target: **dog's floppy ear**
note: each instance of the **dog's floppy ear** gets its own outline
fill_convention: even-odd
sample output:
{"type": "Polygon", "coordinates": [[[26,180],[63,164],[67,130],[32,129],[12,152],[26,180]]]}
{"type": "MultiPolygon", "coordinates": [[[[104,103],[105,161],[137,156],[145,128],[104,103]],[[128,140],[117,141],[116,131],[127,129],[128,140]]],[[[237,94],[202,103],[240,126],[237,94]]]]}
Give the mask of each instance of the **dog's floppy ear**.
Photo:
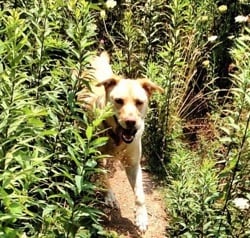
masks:
{"type": "Polygon", "coordinates": [[[140,78],[142,79],[138,79],[144,89],[147,93],[149,97],[153,94],[153,93],[159,91],[157,92],[163,93],[164,91],[164,89],[151,81],[150,80],[145,78],[140,78]]]}
{"type": "Polygon", "coordinates": [[[104,80],[96,84],[98,85],[95,86],[104,86],[106,91],[108,91],[112,89],[119,81],[120,79],[114,75],[110,78],[105,80],[104,80]]]}
{"type": "Polygon", "coordinates": [[[113,72],[110,63],[110,59],[108,53],[105,51],[101,53],[100,56],[98,56],[94,57],[91,63],[91,65],[93,69],[93,75],[98,82],[101,82],[108,79],[112,78],[113,74],[113,72]]]}

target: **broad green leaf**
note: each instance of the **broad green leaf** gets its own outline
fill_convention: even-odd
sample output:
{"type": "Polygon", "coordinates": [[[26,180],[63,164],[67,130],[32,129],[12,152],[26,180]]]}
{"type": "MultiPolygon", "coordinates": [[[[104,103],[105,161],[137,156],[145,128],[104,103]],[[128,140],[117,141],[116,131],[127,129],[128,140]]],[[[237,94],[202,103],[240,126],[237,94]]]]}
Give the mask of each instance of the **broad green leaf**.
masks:
{"type": "Polygon", "coordinates": [[[92,126],[88,126],[85,133],[88,140],[89,142],[91,140],[93,133],[93,127],[92,126]]]}
{"type": "Polygon", "coordinates": [[[106,143],[108,139],[108,137],[99,137],[91,141],[90,146],[96,148],[100,147],[106,144],[106,143]]]}
{"type": "Polygon", "coordinates": [[[79,195],[82,191],[83,177],[80,175],[76,175],[75,177],[75,181],[78,193],[79,195]]]}
{"type": "Polygon", "coordinates": [[[52,215],[50,214],[58,208],[56,205],[48,204],[50,205],[47,205],[43,211],[42,216],[43,217],[50,215],[52,215]]]}
{"type": "Polygon", "coordinates": [[[93,168],[97,166],[97,162],[93,159],[89,159],[86,163],[86,166],[90,168],[93,168]]]}
{"type": "Polygon", "coordinates": [[[44,126],[44,122],[37,118],[29,118],[28,121],[28,123],[32,126],[36,128],[43,128],[44,126]]]}
{"type": "Polygon", "coordinates": [[[21,215],[23,210],[23,208],[20,203],[13,203],[8,207],[11,213],[17,215],[21,215]]]}

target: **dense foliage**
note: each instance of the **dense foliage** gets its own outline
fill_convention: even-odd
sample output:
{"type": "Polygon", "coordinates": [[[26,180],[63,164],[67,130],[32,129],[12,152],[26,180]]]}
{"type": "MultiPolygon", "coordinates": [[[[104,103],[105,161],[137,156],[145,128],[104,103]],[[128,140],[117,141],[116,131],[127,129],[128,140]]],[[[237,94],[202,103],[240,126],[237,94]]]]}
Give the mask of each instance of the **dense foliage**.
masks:
{"type": "Polygon", "coordinates": [[[74,69],[79,71],[84,68],[88,61],[90,47],[94,42],[95,28],[94,17],[91,13],[91,5],[84,1],[70,1],[66,3],[50,1],[8,1],[2,5],[0,26],[1,30],[0,91],[1,98],[0,115],[0,162],[0,190],[0,237],[18,237],[23,235],[41,237],[72,237],[76,235],[80,237],[89,237],[96,232],[101,232],[98,220],[100,213],[94,206],[96,202],[96,187],[89,179],[92,174],[98,172],[96,168],[97,161],[101,156],[98,151],[98,147],[105,143],[105,138],[96,138],[95,129],[102,120],[101,116],[89,123],[77,104],[75,95],[79,91],[80,81],[78,75],[72,73],[74,69]]]}
{"type": "Polygon", "coordinates": [[[97,185],[90,180],[93,173],[103,173],[97,166],[98,160],[102,158],[99,149],[107,139],[98,136],[98,126],[110,112],[97,112],[96,120],[90,122],[76,100],[76,96],[81,87],[89,83],[77,74],[88,67],[90,56],[101,50],[111,52],[114,71],[129,77],[148,77],[165,88],[165,94],[155,96],[151,102],[144,139],[144,152],[151,170],[165,181],[166,207],[169,218],[165,233],[170,237],[248,237],[250,233],[250,166],[249,162],[250,80],[250,32],[249,23],[250,1],[178,0],[119,1],[49,0],[9,0],[0,2],[0,186],[0,237],[116,237],[114,233],[107,232],[100,224],[101,213],[97,208],[97,185]]]}

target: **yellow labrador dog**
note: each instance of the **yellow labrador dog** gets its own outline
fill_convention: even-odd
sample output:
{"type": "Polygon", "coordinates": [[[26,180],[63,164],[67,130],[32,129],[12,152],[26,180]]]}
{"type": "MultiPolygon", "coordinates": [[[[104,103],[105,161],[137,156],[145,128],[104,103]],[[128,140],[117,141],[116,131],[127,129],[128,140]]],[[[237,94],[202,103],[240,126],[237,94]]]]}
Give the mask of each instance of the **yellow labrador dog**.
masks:
{"type": "MultiPolygon", "coordinates": [[[[104,127],[108,129],[108,134],[110,138],[108,142],[101,151],[112,156],[106,160],[112,160],[117,159],[122,163],[126,171],[127,176],[135,195],[136,215],[136,224],[141,232],[145,232],[147,228],[148,224],[147,210],[145,204],[145,198],[143,189],[142,174],[140,163],[142,152],[141,140],[144,127],[144,120],[147,110],[149,99],[153,92],[158,91],[163,93],[163,89],[147,79],[139,79],[135,80],[131,79],[127,79],[114,75],[109,62],[109,56],[105,51],[101,55],[93,59],[92,64],[93,71],[92,73],[97,82],[92,88],[92,92],[86,93],[86,89],[79,93],[78,100],[87,104],[92,107],[104,108],[107,103],[110,103],[113,108],[114,115],[103,122],[104,127]]],[[[107,191],[105,201],[108,205],[117,207],[117,202],[108,182],[106,180],[107,191]]]]}

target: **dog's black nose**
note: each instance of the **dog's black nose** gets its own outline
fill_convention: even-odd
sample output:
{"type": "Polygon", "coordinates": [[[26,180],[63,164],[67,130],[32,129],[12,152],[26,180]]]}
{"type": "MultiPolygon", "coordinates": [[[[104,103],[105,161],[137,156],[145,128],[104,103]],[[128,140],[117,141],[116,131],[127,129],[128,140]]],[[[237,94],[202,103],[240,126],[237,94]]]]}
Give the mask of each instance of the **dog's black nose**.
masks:
{"type": "Polygon", "coordinates": [[[137,121],[133,120],[129,119],[131,120],[126,120],[125,122],[127,127],[129,128],[133,128],[135,126],[136,122],[137,121]]]}

